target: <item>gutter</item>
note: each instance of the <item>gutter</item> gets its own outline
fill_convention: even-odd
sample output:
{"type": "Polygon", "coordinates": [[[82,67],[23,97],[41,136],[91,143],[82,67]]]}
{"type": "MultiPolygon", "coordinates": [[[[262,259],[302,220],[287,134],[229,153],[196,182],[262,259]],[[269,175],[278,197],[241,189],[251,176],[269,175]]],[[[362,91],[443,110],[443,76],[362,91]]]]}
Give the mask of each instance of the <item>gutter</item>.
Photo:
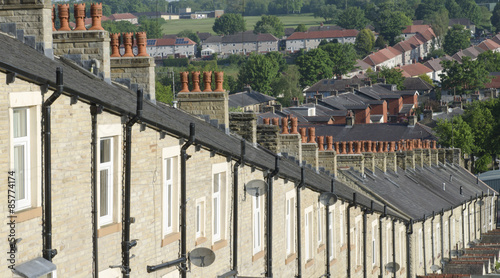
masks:
{"type": "Polygon", "coordinates": [[[273,213],[273,182],[274,178],[279,172],[279,157],[277,154],[275,157],[275,167],[274,171],[267,175],[267,179],[268,183],[267,204],[267,209],[268,213],[266,214],[267,222],[267,235],[266,239],[267,243],[266,250],[267,248],[267,258],[266,277],[273,278],[272,265],[272,239],[273,235],[272,230],[273,232],[272,226],[273,222],[272,217],[273,213]]]}
{"type": "Polygon", "coordinates": [[[121,246],[122,252],[122,273],[124,278],[130,277],[130,250],[137,245],[137,240],[130,240],[130,226],[132,222],[130,216],[131,208],[131,162],[132,126],[137,122],[138,122],[142,115],[143,101],[143,92],[142,89],[137,91],[137,104],[136,115],[132,118],[128,120],[125,126],[126,137],[125,142],[125,181],[123,197],[123,214],[122,242],[121,246]]]}
{"type": "Polygon", "coordinates": [[[62,93],[64,89],[63,80],[63,70],[61,67],[57,67],[56,74],[56,91],[42,104],[43,114],[43,126],[44,148],[44,202],[43,241],[43,257],[47,260],[52,262],[52,258],[57,255],[57,250],[52,248],[52,209],[51,186],[51,106],[62,93]]]}
{"type": "Polygon", "coordinates": [[[301,249],[302,251],[301,244],[301,203],[300,192],[301,188],[305,185],[305,181],[304,168],[302,165],[301,170],[301,179],[299,183],[296,187],[296,195],[297,201],[296,210],[297,224],[296,228],[297,236],[297,273],[296,278],[301,278],[302,276],[302,260],[301,253],[302,255],[301,249]]]}

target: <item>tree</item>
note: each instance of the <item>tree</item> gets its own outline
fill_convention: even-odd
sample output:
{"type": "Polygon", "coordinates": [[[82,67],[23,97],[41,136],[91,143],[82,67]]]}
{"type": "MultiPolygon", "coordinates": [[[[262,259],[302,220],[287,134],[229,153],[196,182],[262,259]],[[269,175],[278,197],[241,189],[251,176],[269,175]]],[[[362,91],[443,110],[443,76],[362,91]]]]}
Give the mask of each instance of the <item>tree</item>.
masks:
{"type": "Polygon", "coordinates": [[[356,63],[357,54],[354,48],[353,44],[345,43],[346,44],[336,43],[329,43],[320,47],[320,48],[327,52],[329,58],[331,62],[332,68],[332,74],[339,77],[353,70],[356,63]]]}
{"type": "Polygon", "coordinates": [[[186,37],[190,39],[196,43],[196,44],[200,44],[200,39],[197,33],[191,30],[183,30],[177,34],[177,37],[186,37]]]}
{"type": "Polygon", "coordinates": [[[387,44],[387,42],[382,35],[379,35],[375,41],[375,45],[374,46],[378,48],[384,48],[387,44]]]}
{"type": "Polygon", "coordinates": [[[438,38],[440,45],[442,42],[442,37],[446,32],[448,29],[449,23],[449,19],[448,12],[443,6],[442,8],[434,12],[428,14],[424,16],[423,21],[424,19],[424,23],[429,24],[431,25],[434,32],[438,38]]]}
{"type": "Polygon", "coordinates": [[[445,52],[449,55],[453,55],[460,50],[464,49],[470,46],[470,30],[465,29],[463,25],[456,24],[450,29],[448,31],[444,39],[443,48],[445,52]]]}
{"type": "Polygon", "coordinates": [[[307,30],[306,26],[304,25],[306,24],[299,24],[294,31],[297,32],[306,32],[307,30]]]}
{"type": "Polygon", "coordinates": [[[322,79],[328,78],[332,78],[332,63],[328,56],[327,52],[320,48],[316,48],[309,51],[296,59],[296,64],[298,65],[300,74],[300,83],[302,87],[310,86],[311,85],[322,79]]]}
{"type": "Polygon", "coordinates": [[[500,53],[496,52],[491,52],[493,51],[489,50],[478,55],[477,60],[478,62],[483,64],[485,68],[488,72],[499,72],[500,70],[500,53]]]}
{"type": "Polygon", "coordinates": [[[420,78],[427,83],[433,86],[434,86],[434,84],[431,78],[426,74],[422,74],[418,76],[420,78]]]}
{"type": "Polygon", "coordinates": [[[314,11],[314,17],[317,17],[324,18],[325,22],[333,22],[337,17],[339,12],[336,6],[331,4],[329,4],[321,7],[314,11]]]}
{"type": "Polygon", "coordinates": [[[270,95],[272,91],[272,87],[271,85],[279,75],[279,63],[273,58],[265,55],[261,55],[253,53],[249,56],[247,61],[239,71],[238,76],[238,82],[242,85],[250,84],[252,88],[259,92],[270,95]]]}
{"type": "Polygon", "coordinates": [[[162,30],[161,25],[167,22],[163,19],[153,20],[144,19],[140,21],[140,26],[137,31],[143,31],[147,33],[147,37],[150,38],[161,38],[162,36],[162,30]]]}
{"type": "Polygon", "coordinates": [[[253,16],[257,16],[265,14],[269,13],[268,12],[268,2],[265,0],[252,0],[254,1],[249,1],[246,3],[245,10],[245,15],[253,16]]]}
{"type": "Polygon", "coordinates": [[[213,27],[212,26],[213,31],[219,35],[229,35],[246,30],[245,22],[241,14],[224,13],[221,17],[215,19],[213,27]]]}
{"type": "Polygon", "coordinates": [[[346,29],[355,29],[360,30],[366,27],[368,21],[365,16],[364,11],[362,10],[358,7],[351,6],[339,13],[337,20],[336,19],[336,24],[346,29]]]}
{"type": "Polygon", "coordinates": [[[170,85],[163,85],[160,81],[156,81],[155,84],[155,91],[156,89],[155,96],[156,100],[167,104],[171,104],[173,100],[173,96],[172,89],[170,85]]]}
{"type": "Polygon", "coordinates": [[[500,31],[500,5],[496,5],[492,13],[491,19],[491,23],[494,28],[495,28],[496,32],[500,31]]]}
{"type": "Polygon", "coordinates": [[[255,34],[262,33],[268,33],[272,34],[277,37],[280,38],[284,36],[284,26],[280,19],[276,16],[272,15],[263,15],[259,21],[256,24],[254,28],[254,32],[255,34]]]}
{"type": "Polygon", "coordinates": [[[300,74],[295,66],[293,67],[289,67],[286,72],[283,73],[273,84],[274,93],[273,95],[278,98],[279,102],[284,106],[290,106],[291,99],[296,96],[299,100],[303,100],[303,94],[300,85],[300,74]]]}
{"type": "Polygon", "coordinates": [[[385,67],[382,67],[381,71],[376,72],[368,73],[369,78],[375,83],[376,82],[378,78],[385,78],[385,83],[389,84],[393,84],[397,85],[398,90],[402,90],[404,89],[404,85],[403,84],[405,79],[402,74],[402,70],[397,68],[390,68],[383,66],[385,67]]]}
{"type": "Polygon", "coordinates": [[[375,42],[375,37],[372,31],[368,29],[363,29],[358,33],[354,46],[359,56],[363,57],[369,54],[372,50],[374,46],[375,42]]]}
{"type": "Polygon", "coordinates": [[[118,33],[133,32],[137,32],[137,27],[131,23],[127,21],[120,21],[116,22],[112,21],[106,21],[102,22],[102,27],[107,31],[111,33],[118,33]]]}
{"type": "Polygon", "coordinates": [[[439,144],[445,147],[456,147],[461,149],[463,154],[471,154],[474,146],[474,138],[472,134],[472,130],[468,124],[461,118],[463,117],[456,116],[451,121],[439,120],[436,127],[434,129],[439,140],[439,144]]]}
{"type": "Polygon", "coordinates": [[[470,57],[463,56],[461,65],[457,60],[449,61],[442,61],[443,72],[440,76],[443,89],[452,90],[458,94],[468,94],[477,90],[484,88],[484,84],[490,82],[489,72],[485,68],[484,64],[478,61],[472,61],[470,57]]]}
{"type": "Polygon", "coordinates": [[[378,18],[375,23],[376,27],[379,31],[380,35],[381,35],[388,41],[390,45],[395,45],[396,39],[407,26],[412,24],[411,19],[407,17],[404,13],[400,11],[395,11],[386,9],[379,12],[378,18]]]}
{"type": "Polygon", "coordinates": [[[423,0],[418,6],[415,12],[415,16],[417,20],[425,20],[425,18],[434,13],[443,9],[446,10],[444,3],[440,1],[432,0],[423,0]]]}

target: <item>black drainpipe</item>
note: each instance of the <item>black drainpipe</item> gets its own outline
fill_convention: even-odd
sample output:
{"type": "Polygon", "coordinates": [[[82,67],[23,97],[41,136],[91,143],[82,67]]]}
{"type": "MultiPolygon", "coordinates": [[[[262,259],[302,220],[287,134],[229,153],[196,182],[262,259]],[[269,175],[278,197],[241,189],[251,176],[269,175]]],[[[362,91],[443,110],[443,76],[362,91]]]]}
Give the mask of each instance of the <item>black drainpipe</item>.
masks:
{"type": "Polygon", "coordinates": [[[279,172],[279,156],[275,156],[275,167],[274,171],[267,175],[267,180],[268,184],[267,201],[267,212],[266,217],[267,215],[267,238],[266,236],[267,244],[267,260],[266,277],[273,277],[272,266],[272,240],[273,232],[272,226],[273,222],[272,218],[273,212],[273,182],[274,178],[279,172]]]}
{"type": "Polygon", "coordinates": [[[190,122],[190,134],[188,140],[181,148],[181,185],[180,214],[180,234],[181,232],[180,244],[181,248],[180,257],[174,260],[170,261],[157,265],[147,266],[147,272],[149,273],[154,272],[158,270],[180,264],[181,277],[185,278],[187,269],[186,264],[187,259],[186,236],[187,233],[186,228],[186,191],[187,187],[186,174],[186,162],[189,158],[186,152],[189,147],[194,143],[195,139],[195,124],[190,122]]]}
{"type": "MultiPolygon", "coordinates": [[[[326,272],[325,276],[328,278],[331,276],[330,271],[330,249],[329,251],[330,245],[330,234],[329,230],[330,222],[329,215],[330,211],[330,207],[328,204],[326,207],[326,232],[327,230],[326,237],[326,272]]],[[[334,179],[332,179],[331,182],[331,193],[335,192],[334,191],[334,179]]]]}
{"type": "Polygon", "coordinates": [[[449,259],[451,260],[452,257],[451,256],[452,245],[451,242],[451,226],[452,228],[451,218],[453,215],[453,207],[450,207],[450,210],[451,212],[448,218],[448,223],[449,223],[448,227],[449,235],[448,233],[449,241],[449,259]]]}
{"type": "MultiPolygon", "coordinates": [[[[395,226],[396,220],[395,217],[392,221],[392,251],[393,262],[396,263],[396,254],[395,245],[396,247],[395,238],[395,226]]],[[[396,274],[397,272],[395,267],[393,267],[393,277],[396,278],[396,274]]]]}
{"type": "Polygon", "coordinates": [[[444,262],[443,264],[444,258],[444,228],[443,223],[444,209],[442,209],[440,216],[440,234],[441,258],[441,266],[444,271],[444,262]]]}
{"type": "Polygon", "coordinates": [[[44,181],[45,185],[44,189],[44,210],[43,249],[43,256],[46,260],[51,261],[53,257],[57,255],[57,250],[52,248],[52,215],[51,211],[52,207],[51,188],[51,106],[62,93],[64,88],[63,83],[63,70],[61,67],[57,67],[56,72],[56,85],[57,87],[55,91],[43,104],[43,123],[44,127],[43,131],[44,137],[44,181]]]}
{"type": "Polygon", "coordinates": [[[482,235],[482,204],[484,201],[483,202],[484,196],[484,192],[482,192],[481,197],[481,202],[479,202],[480,210],[479,215],[480,225],[479,225],[480,227],[479,232],[480,230],[479,236],[481,239],[482,235]]]}
{"type": "Polygon", "coordinates": [[[434,225],[435,213],[433,210],[432,214],[431,223],[431,249],[432,261],[432,265],[436,264],[435,263],[434,258],[435,260],[435,256],[434,249],[435,249],[434,244],[434,225]]]}
{"type": "Polygon", "coordinates": [[[472,203],[472,195],[469,202],[468,203],[467,209],[468,213],[467,219],[468,217],[468,241],[471,242],[471,226],[470,221],[471,223],[470,218],[470,206],[472,203]]]}
{"type": "Polygon", "coordinates": [[[130,240],[130,231],[131,219],[130,215],[131,211],[131,161],[132,127],[139,120],[142,115],[143,101],[143,91],[141,89],[137,91],[137,104],[136,115],[132,118],[128,120],[125,127],[126,131],[125,148],[125,179],[123,207],[123,213],[122,244],[122,273],[124,278],[130,277],[130,249],[137,245],[137,240],[130,240]]]}
{"type": "Polygon", "coordinates": [[[426,250],[425,233],[425,225],[426,217],[424,213],[423,217],[422,226],[423,234],[422,232],[423,252],[424,270],[424,275],[427,275],[426,262],[426,250]]]}
{"type": "Polygon", "coordinates": [[[464,201],[464,208],[463,206],[461,215],[462,221],[462,250],[465,250],[465,223],[464,225],[465,217],[463,215],[464,212],[467,208],[466,201],[464,201]]]}
{"type": "Polygon", "coordinates": [[[407,277],[412,277],[411,272],[411,255],[410,248],[411,236],[413,233],[413,219],[410,219],[406,224],[406,257],[407,262],[406,260],[407,267],[406,265],[407,271],[407,277]]]}
{"type": "Polygon", "coordinates": [[[384,208],[383,213],[379,218],[379,251],[380,271],[379,278],[382,278],[383,276],[384,265],[383,264],[383,241],[382,230],[383,232],[382,225],[382,218],[385,218],[387,214],[387,207],[384,203],[384,208]]]}
{"type": "Polygon", "coordinates": [[[302,276],[302,267],[301,262],[302,264],[301,252],[302,248],[301,247],[301,200],[300,196],[301,196],[300,192],[301,188],[305,185],[304,171],[304,167],[302,167],[301,170],[301,179],[299,184],[297,185],[296,190],[297,205],[296,206],[297,227],[296,225],[297,233],[297,273],[296,278],[301,278],[302,276]]]}
{"type": "MultiPolygon", "coordinates": [[[[366,268],[367,262],[366,263],[367,258],[366,252],[367,246],[366,248],[367,242],[366,236],[367,230],[367,218],[368,208],[364,208],[363,211],[363,277],[366,278],[367,276],[367,266],[366,268]]],[[[373,213],[373,199],[371,202],[370,214],[373,213]]]]}
{"type": "Polygon", "coordinates": [[[240,164],[243,168],[244,164],[244,158],[246,150],[245,140],[243,138],[241,141],[241,155],[240,160],[235,163],[233,167],[234,176],[233,177],[233,261],[232,270],[236,276],[238,267],[238,185],[239,171],[240,164]]]}
{"type": "Polygon", "coordinates": [[[93,103],[90,107],[92,126],[92,140],[91,147],[92,157],[91,161],[92,175],[92,230],[93,252],[93,277],[98,278],[99,274],[98,259],[98,219],[97,206],[98,202],[97,195],[98,188],[97,175],[97,166],[98,162],[97,147],[98,138],[97,133],[97,115],[102,112],[102,108],[93,103]]]}
{"type": "Polygon", "coordinates": [[[347,277],[350,278],[351,276],[351,257],[350,238],[350,208],[356,206],[356,192],[353,192],[353,198],[352,202],[348,205],[347,210],[347,277]]]}

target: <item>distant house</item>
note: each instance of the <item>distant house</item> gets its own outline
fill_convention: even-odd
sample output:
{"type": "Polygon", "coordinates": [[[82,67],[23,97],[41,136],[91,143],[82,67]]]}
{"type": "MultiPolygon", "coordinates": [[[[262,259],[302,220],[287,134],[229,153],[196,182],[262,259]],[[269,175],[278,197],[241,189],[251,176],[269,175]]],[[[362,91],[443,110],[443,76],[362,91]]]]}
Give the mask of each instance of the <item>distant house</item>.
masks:
{"type": "MultiPolygon", "coordinates": [[[[188,38],[179,38],[147,39],[146,52],[152,57],[156,58],[179,57],[185,57],[194,56],[196,53],[196,43],[188,38]]],[[[134,55],[137,55],[138,52],[136,43],[134,40],[133,51],[134,55]]],[[[122,44],[120,48],[120,53],[123,54],[125,50],[122,44]]]]}
{"type": "Polygon", "coordinates": [[[392,68],[402,64],[402,52],[395,48],[389,46],[369,55],[363,59],[364,62],[371,66],[372,70],[377,70],[383,67],[392,68]]]}
{"type": "Polygon", "coordinates": [[[168,13],[156,12],[144,12],[140,13],[134,13],[132,14],[139,18],[142,16],[147,17],[145,18],[152,19],[161,18],[165,20],[177,20],[179,19],[179,15],[177,14],[168,13]]]}
{"type": "Polygon", "coordinates": [[[247,31],[245,32],[240,32],[233,35],[219,36],[209,36],[202,44],[202,57],[206,57],[210,56],[214,53],[225,55],[234,54],[248,54],[252,52],[265,53],[279,50],[278,45],[278,39],[271,34],[254,34],[253,31],[247,31]]]}
{"type": "Polygon", "coordinates": [[[440,74],[442,73],[443,68],[441,62],[447,60],[452,60],[451,56],[446,55],[437,59],[433,58],[432,58],[424,63],[424,65],[432,70],[431,76],[430,76],[432,80],[439,81],[441,80],[440,74]]]}
{"type": "Polygon", "coordinates": [[[266,95],[256,91],[252,90],[250,86],[245,88],[245,91],[229,95],[229,108],[234,108],[232,109],[241,108],[245,112],[264,112],[265,107],[269,107],[275,105],[276,98],[266,95]]]}
{"type": "Polygon", "coordinates": [[[317,31],[299,32],[295,32],[286,39],[286,52],[294,52],[298,51],[302,49],[308,50],[317,48],[322,40],[331,41],[336,40],[340,43],[354,43],[357,35],[360,31],[353,29],[345,29],[341,30],[333,30],[317,31]]]}
{"type": "Polygon", "coordinates": [[[474,35],[476,31],[476,27],[474,23],[468,19],[466,18],[452,18],[454,19],[449,19],[449,28],[450,28],[454,25],[459,24],[464,26],[465,28],[470,30],[471,31],[471,35],[474,35]]]}
{"type": "Polygon", "coordinates": [[[432,78],[432,74],[433,70],[420,63],[415,63],[417,64],[410,64],[399,67],[402,71],[403,76],[406,77],[417,77],[423,74],[424,74],[432,78]]]}
{"type": "Polygon", "coordinates": [[[116,22],[121,21],[127,21],[133,24],[138,24],[138,17],[130,13],[122,13],[118,14],[114,14],[108,17],[112,20],[116,22]]]}

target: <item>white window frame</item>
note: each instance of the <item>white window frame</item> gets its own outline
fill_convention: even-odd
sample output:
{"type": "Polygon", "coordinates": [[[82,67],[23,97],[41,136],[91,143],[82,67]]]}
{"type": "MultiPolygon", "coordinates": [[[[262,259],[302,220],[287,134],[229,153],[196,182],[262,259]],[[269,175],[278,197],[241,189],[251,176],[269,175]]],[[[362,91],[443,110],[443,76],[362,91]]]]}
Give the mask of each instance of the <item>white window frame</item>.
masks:
{"type": "Polygon", "coordinates": [[[323,227],[322,223],[324,218],[324,212],[323,214],[324,206],[320,203],[318,201],[318,204],[317,209],[318,207],[317,216],[317,242],[318,248],[323,242],[323,227]]]}
{"type": "Polygon", "coordinates": [[[13,114],[13,131],[12,135],[13,153],[13,161],[14,165],[13,170],[15,171],[14,175],[16,182],[16,205],[15,209],[16,211],[24,209],[31,207],[31,154],[30,156],[31,148],[30,115],[30,107],[21,107],[19,108],[14,108],[12,112],[13,114]],[[24,193],[24,198],[19,199],[18,194],[22,191],[18,188],[19,186],[18,182],[21,178],[20,177],[21,171],[15,168],[16,164],[16,159],[15,151],[17,147],[22,147],[23,151],[23,161],[24,161],[22,173],[22,178],[24,181],[23,189],[24,193]],[[14,137],[16,125],[15,119],[14,114],[15,116],[16,111],[24,111],[25,115],[25,123],[20,124],[25,126],[26,130],[26,134],[21,137],[14,137]]]}
{"type": "Polygon", "coordinates": [[[329,218],[329,226],[328,235],[330,238],[330,246],[326,247],[330,249],[330,257],[329,259],[330,261],[336,258],[336,246],[335,227],[335,205],[331,206],[330,205],[329,218]]]}
{"type": "Polygon", "coordinates": [[[354,230],[355,238],[354,244],[355,242],[355,251],[356,265],[360,265],[362,264],[361,260],[362,254],[362,246],[361,242],[362,238],[361,234],[362,230],[361,225],[361,215],[360,215],[355,218],[355,226],[354,230]]]}
{"type": "Polygon", "coordinates": [[[212,165],[212,233],[212,237],[213,243],[224,239],[225,237],[226,209],[226,203],[225,205],[228,177],[228,163],[220,163],[212,165]],[[218,188],[215,187],[217,182],[218,188]],[[220,178],[224,177],[224,179],[220,178]]]}
{"type": "Polygon", "coordinates": [[[292,190],[286,193],[285,208],[285,226],[286,254],[287,256],[295,253],[295,190],[292,190]]]}
{"type": "Polygon", "coordinates": [[[375,266],[377,259],[377,250],[376,246],[377,236],[377,220],[376,220],[372,222],[372,260],[372,266],[375,266]]]}
{"type": "Polygon", "coordinates": [[[391,225],[389,222],[386,226],[386,262],[390,262],[390,251],[389,253],[390,245],[390,237],[391,239],[390,233],[391,225]]]}
{"type": "Polygon", "coordinates": [[[262,211],[263,200],[262,196],[254,196],[252,197],[253,225],[253,255],[261,251],[262,251],[263,241],[263,209],[262,211]]]}
{"type": "Polygon", "coordinates": [[[419,265],[422,265],[423,261],[423,244],[422,233],[422,229],[419,229],[418,234],[418,241],[419,245],[418,246],[418,251],[419,265]]]}
{"type": "Polygon", "coordinates": [[[345,226],[344,219],[344,212],[345,206],[343,205],[341,205],[339,211],[339,215],[340,219],[339,224],[340,222],[339,231],[340,248],[341,247],[344,245],[344,224],[345,226]]]}
{"type": "Polygon", "coordinates": [[[306,261],[313,259],[313,253],[314,255],[313,248],[313,206],[309,206],[309,207],[305,209],[305,216],[304,214],[305,220],[305,246],[306,250],[305,251],[306,261]]]}
{"type": "Polygon", "coordinates": [[[404,265],[404,263],[405,255],[404,257],[405,251],[405,232],[404,227],[400,227],[399,232],[399,259],[400,265],[404,265]]]}
{"type": "Polygon", "coordinates": [[[114,206],[114,171],[115,167],[114,162],[114,148],[115,142],[113,137],[103,137],[99,139],[99,191],[100,195],[99,202],[99,222],[101,226],[109,224],[113,222],[114,206]],[[103,177],[100,173],[105,170],[109,171],[106,178],[107,182],[106,193],[107,215],[101,215],[102,207],[100,206],[102,202],[101,199],[102,195],[102,191],[101,184],[103,177]],[[110,160],[106,162],[101,162],[101,146],[103,141],[108,141],[108,139],[110,143],[109,154],[110,160]]]}
{"type": "Polygon", "coordinates": [[[206,237],[205,236],[205,227],[206,211],[205,207],[206,199],[207,198],[203,197],[196,200],[196,218],[195,226],[196,238],[206,237]]]}
{"type": "Polygon", "coordinates": [[[162,235],[165,236],[170,234],[179,232],[179,197],[180,175],[180,146],[172,146],[162,149],[162,163],[163,167],[162,176],[162,235]]]}

